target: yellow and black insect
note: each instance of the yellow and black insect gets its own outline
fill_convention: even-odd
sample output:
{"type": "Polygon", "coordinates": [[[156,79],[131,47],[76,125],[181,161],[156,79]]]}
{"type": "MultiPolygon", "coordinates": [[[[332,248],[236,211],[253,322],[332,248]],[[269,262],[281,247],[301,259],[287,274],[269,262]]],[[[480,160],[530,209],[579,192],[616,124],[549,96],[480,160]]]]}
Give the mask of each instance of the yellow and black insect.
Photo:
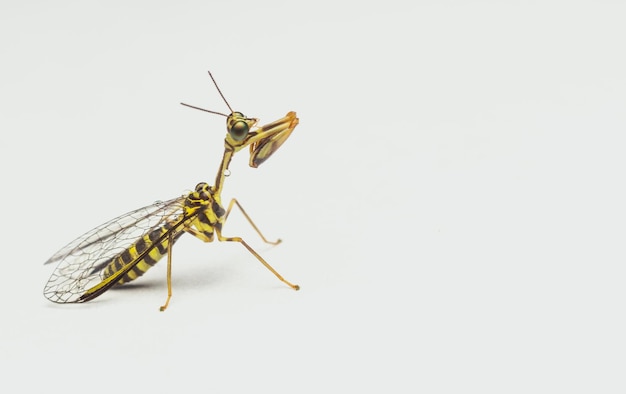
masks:
{"type": "Polygon", "coordinates": [[[44,288],[44,296],[55,303],[78,303],[90,301],[114,286],[132,281],[143,274],[164,256],[168,255],[167,276],[168,296],[160,311],[167,309],[172,293],[171,276],[172,246],[182,234],[189,233],[205,242],[213,242],[215,235],[219,241],[239,242],[279,279],[296,291],[300,287],[286,280],[240,237],[226,237],[222,235],[222,229],[233,207],[237,206],[264,242],[274,245],[280,243],[280,239],[274,242],[268,241],[247,214],[236,199],[232,199],[225,210],[222,204],[221,195],[225,177],[229,174],[228,166],[234,154],[247,146],[250,150],[249,166],[256,168],[265,161],[286,141],[299,122],[295,112],[289,112],[281,119],[260,127],[255,126],[259,119],[245,117],[242,113],[233,111],[209,71],[211,78],[218,92],[230,110],[230,115],[183,104],[187,106],[226,117],[227,130],[224,154],[213,187],[201,181],[189,194],[166,201],[158,202],[125,214],[99,226],[74,240],[52,256],[45,264],[59,263],[44,288]]]}

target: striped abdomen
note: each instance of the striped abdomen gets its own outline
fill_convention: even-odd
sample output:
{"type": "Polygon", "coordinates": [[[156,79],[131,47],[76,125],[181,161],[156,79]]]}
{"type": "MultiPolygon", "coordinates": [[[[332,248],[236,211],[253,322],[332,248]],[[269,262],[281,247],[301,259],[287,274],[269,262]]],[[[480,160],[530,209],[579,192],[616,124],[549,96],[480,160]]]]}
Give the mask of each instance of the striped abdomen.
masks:
{"type": "MultiPolygon", "coordinates": [[[[104,269],[102,273],[103,280],[112,275],[134,260],[143,253],[148,251],[138,263],[116,283],[119,285],[129,282],[143,275],[146,271],[157,263],[163,256],[167,254],[168,246],[168,237],[164,235],[172,228],[173,224],[166,222],[164,225],[146,234],[119,255],[114,258],[104,269]]],[[[171,241],[175,242],[181,236],[183,232],[178,232],[171,241]]]]}

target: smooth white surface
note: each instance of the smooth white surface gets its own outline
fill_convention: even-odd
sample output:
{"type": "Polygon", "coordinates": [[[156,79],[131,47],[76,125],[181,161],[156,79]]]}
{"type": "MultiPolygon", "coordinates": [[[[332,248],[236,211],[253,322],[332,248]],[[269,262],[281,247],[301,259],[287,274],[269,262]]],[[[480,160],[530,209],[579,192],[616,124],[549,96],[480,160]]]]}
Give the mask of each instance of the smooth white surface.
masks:
{"type": "Polygon", "coordinates": [[[626,109],[625,7],[617,2],[534,2],[510,6],[495,2],[225,2],[74,2],[1,4],[0,145],[4,206],[0,342],[0,386],[15,392],[105,392],[139,390],[143,392],[422,392],[433,393],[624,392],[624,378],[626,193],[624,189],[626,109]],[[109,292],[89,304],[60,306],[47,302],[40,293],[53,268],[41,265],[52,253],[88,229],[132,209],[181,194],[200,181],[212,182],[221,159],[224,119],[180,106],[179,101],[227,112],[205,71],[211,69],[233,108],[268,123],[295,109],[302,121],[283,148],[258,169],[248,168],[245,151],[234,157],[223,198],[237,197],[267,236],[285,240],[279,247],[265,247],[238,214],[228,224],[229,234],[244,236],[280,273],[303,288],[295,293],[281,284],[239,245],[202,243],[185,237],[174,248],[174,296],[166,313],[157,312],[165,297],[165,264],[160,263],[132,287],[109,292]]]}

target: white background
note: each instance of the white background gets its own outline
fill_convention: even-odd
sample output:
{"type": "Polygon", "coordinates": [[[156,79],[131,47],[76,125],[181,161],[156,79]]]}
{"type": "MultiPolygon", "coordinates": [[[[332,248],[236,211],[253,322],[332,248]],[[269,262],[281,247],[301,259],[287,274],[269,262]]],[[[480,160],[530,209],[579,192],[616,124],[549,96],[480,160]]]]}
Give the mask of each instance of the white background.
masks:
{"type": "Polygon", "coordinates": [[[626,220],[624,179],[626,114],[625,6],[620,1],[516,2],[479,1],[391,1],[374,2],[320,1],[208,2],[3,2],[0,6],[0,116],[3,219],[0,300],[0,390],[15,392],[202,392],[421,392],[434,393],[625,392],[626,220]],[[236,212],[224,232],[245,237],[280,273],[303,288],[296,293],[279,282],[238,244],[207,244],[186,236],[174,248],[174,296],[166,313],[157,312],[166,295],[164,263],[159,264],[131,287],[110,291],[86,305],[54,305],[42,297],[42,288],[54,267],[41,265],[51,254],[80,234],[126,211],[183,194],[200,181],[213,182],[222,153],[225,119],[179,106],[181,101],[219,111],[228,111],[206,75],[211,69],[233,108],[267,123],[294,109],[301,122],[285,145],[259,169],[249,169],[245,151],[234,157],[223,198],[237,197],[266,235],[285,240],[277,248],[264,245],[236,212]]]}

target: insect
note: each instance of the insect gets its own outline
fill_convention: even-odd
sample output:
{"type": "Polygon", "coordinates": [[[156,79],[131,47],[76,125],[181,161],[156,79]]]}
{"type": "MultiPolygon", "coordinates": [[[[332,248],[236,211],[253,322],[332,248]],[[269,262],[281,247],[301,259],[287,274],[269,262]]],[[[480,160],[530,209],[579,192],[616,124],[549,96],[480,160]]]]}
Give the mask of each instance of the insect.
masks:
{"type": "Polygon", "coordinates": [[[230,111],[229,115],[180,103],[186,106],[226,117],[227,132],[224,144],[224,153],[213,187],[204,182],[199,182],[192,192],[170,200],[158,202],[122,215],[93,229],[71,242],[47,260],[45,264],[58,263],[44,289],[45,298],[56,303],[80,303],[89,301],[99,296],[114,286],[130,282],[142,275],[167,254],[167,299],[159,310],[163,311],[168,307],[172,294],[171,274],[173,245],[183,234],[188,233],[205,242],[212,242],[216,237],[218,241],[237,242],[244,246],[250,253],[280,280],[293,289],[298,290],[299,286],[286,280],[240,237],[227,237],[222,234],[222,229],[232,209],[236,206],[265,243],[276,245],[282,240],[268,241],[237,200],[233,198],[225,209],[220,200],[225,178],[229,175],[229,164],[234,154],[248,146],[250,154],[249,165],[256,168],[271,156],[285,142],[299,122],[295,112],[288,112],[283,118],[256,128],[257,118],[248,118],[241,113],[233,111],[210,72],[211,80],[230,111]]]}

